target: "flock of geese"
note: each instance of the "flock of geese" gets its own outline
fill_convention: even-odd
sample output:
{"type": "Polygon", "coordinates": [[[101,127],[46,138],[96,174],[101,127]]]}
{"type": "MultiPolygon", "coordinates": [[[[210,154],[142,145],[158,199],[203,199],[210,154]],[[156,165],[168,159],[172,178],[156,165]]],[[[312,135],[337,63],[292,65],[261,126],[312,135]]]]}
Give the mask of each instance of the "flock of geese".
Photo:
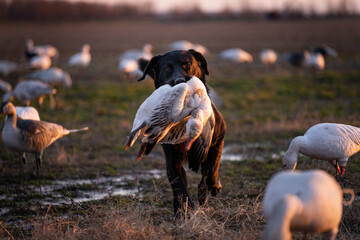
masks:
{"type": "MultiPolygon", "coordinates": [[[[55,102],[53,96],[56,92],[55,85],[62,84],[67,88],[72,86],[72,80],[69,73],[57,67],[51,67],[53,61],[57,61],[59,57],[59,52],[53,45],[44,45],[38,46],[34,44],[33,40],[29,39],[26,42],[26,49],[25,53],[27,60],[27,69],[32,71],[25,76],[26,80],[18,82],[14,88],[7,82],[0,79],[0,88],[4,93],[2,97],[2,104],[0,110],[0,116],[6,115],[5,123],[2,132],[2,138],[4,145],[12,151],[22,153],[22,159],[25,164],[27,160],[25,153],[34,154],[36,161],[38,179],[40,180],[40,168],[43,152],[48,147],[55,141],[60,138],[71,133],[88,130],[87,127],[69,130],[58,124],[44,121],[41,121],[38,111],[33,107],[29,106],[32,100],[37,100],[40,108],[46,95],[50,97],[50,105],[51,109],[55,108],[55,102]],[[15,106],[11,102],[14,98],[23,103],[25,107],[15,106]]],[[[73,55],[68,62],[68,66],[81,67],[86,67],[91,63],[90,45],[86,44],[82,47],[82,51],[73,55]]],[[[0,74],[5,75],[18,70],[18,64],[8,61],[0,61],[0,74]]]]}
{"type": "MultiPolygon", "coordinates": [[[[36,46],[32,40],[26,40],[26,55],[28,59],[28,67],[35,70],[28,74],[25,81],[19,82],[13,90],[9,83],[0,80],[0,87],[4,92],[0,113],[7,116],[2,133],[3,143],[12,151],[22,153],[22,160],[26,162],[26,153],[35,154],[38,177],[43,151],[56,140],[71,133],[88,130],[87,127],[69,130],[58,124],[42,121],[36,109],[27,105],[36,98],[41,105],[45,96],[56,94],[55,84],[62,84],[66,87],[71,87],[72,81],[69,73],[57,67],[51,67],[52,62],[59,59],[59,51],[51,45],[36,46]],[[16,107],[10,102],[14,97],[29,107],[16,107]]],[[[268,222],[263,239],[291,239],[291,230],[299,230],[307,232],[325,232],[328,239],[334,239],[337,233],[342,211],[343,191],[333,177],[320,170],[291,173],[289,171],[278,173],[268,182],[264,199],[264,215],[268,222]]],[[[144,154],[149,153],[158,142],[175,143],[186,141],[185,151],[189,149],[206,124],[214,124],[211,101],[202,82],[194,76],[189,82],[179,84],[173,87],[166,85],[155,90],[151,96],[145,100],[138,110],[125,148],[132,147],[137,138],[143,134],[142,145],[137,157],[139,161],[144,154]]],[[[284,168],[294,171],[299,153],[321,160],[329,161],[342,176],[345,172],[345,168],[348,158],[360,150],[360,129],[349,125],[330,123],[323,123],[311,127],[304,135],[293,139],[283,159],[284,168]]],[[[336,51],[326,46],[309,49],[305,49],[301,52],[283,55],[282,58],[297,67],[310,66],[323,69],[325,65],[324,57],[337,55],[336,51]]],[[[136,76],[141,75],[138,59],[143,58],[148,60],[152,58],[152,46],[146,43],[142,50],[133,49],[122,54],[118,60],[118,68],[122,73],[136,76]]],[[[231,48],[218,53],[219,58],[241,63],[253,63],[253,55],[239,48],[231,48]]],[[[69,59],[68,66],[87,67],[91,63],[90,46],[86,43],[81,50],[69,59]]],[[[194,49],[205,55],[209,52],[204,46],[186,41],[177,41],[169,45],[169,50],[183,50],[194,49]]],[[[262,62],[268,66],[275,64],[279,56],[274,50],[264,49],[259,55],[262,62]]],[[[0,74],[5,75],[17,70],[17,64],[7,61],[0,61],[0,74]]]]}
{"type": "MultiPolygon", "coordinates": [[[[280,61],[287,62],[294,67],[297,68],[309,67],[318,70],[324,70],[325,66],[325,60],[328,56],[337,57],[337,52],[333,49],[326,45],[322,45],[311,48],[304,48],[298,52],[279,54],[274,49],[264,49],[260,51],[259,56],[260,61],[265,65],[270,67],[280,61]]],[[[143,76],[139,66],[138,60],[142,58],[149,61],[153,57],[151,44],[145,44],[141,50],[137,49],[132,49],[124,52],[118,59],[118,69],[123,76],[134,78],[143,76]]],[[[251,53],[239,48],[230,48],[224,50],[217,54],[217,59],[235,63],[245,63],[250,64],[254,62],[254,57],[251,53]]],[[[169,51],[180,50],[186,50],[193,49],[205,56],[209,54],[209,50],[205,46],[185,40],[180,40],[169,44],[168,49],[169,51]]]]}

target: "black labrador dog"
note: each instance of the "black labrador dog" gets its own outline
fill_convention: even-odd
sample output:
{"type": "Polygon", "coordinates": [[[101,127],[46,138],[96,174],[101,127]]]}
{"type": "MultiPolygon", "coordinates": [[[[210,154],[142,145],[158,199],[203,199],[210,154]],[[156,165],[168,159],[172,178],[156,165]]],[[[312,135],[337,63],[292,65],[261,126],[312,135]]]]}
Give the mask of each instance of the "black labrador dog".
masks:
{"type": "MultiPolygon", "coordinates": [[[[175,216],[181,211],[185,211],[185,207],[187,202],[188,211],[194,209],[194,204],[191,199],[187,187],[187,180],[185,171],[182,164],[187,160],[189,163],[189,168],[196,172],[201,168],[202,179],[198,186],[198,196],[200,205],[205,204],[207,197],[207,192],[211,191],[212,196],[216,195],[222,187],[218,178],[218,173],[221,155],[223,147],[226,127],[223,117],[212,102],[212,106],[215,117],[215,126],[212,126],[213,132],[211,137],[205,127],[199,138],[193,144],[188,152],[185,151],[185,142],[180,144],[162,144],[166,159],[167,176],[173,191],[174,202],[173,203],[175,216]]],[[[143,80],[147,74],[153,78],[156,89],[165,84],[169,84],[173,86],[179,83],[188,81],[193,76],[198,77],[206,86],[205,75],[209,74],[206,61],[202,54],[194,50],[186,51],[174,51],[153,57],[150,61],[144,60],[138,60],[143,71],[143,75],[138,81],[143,80]]]]}

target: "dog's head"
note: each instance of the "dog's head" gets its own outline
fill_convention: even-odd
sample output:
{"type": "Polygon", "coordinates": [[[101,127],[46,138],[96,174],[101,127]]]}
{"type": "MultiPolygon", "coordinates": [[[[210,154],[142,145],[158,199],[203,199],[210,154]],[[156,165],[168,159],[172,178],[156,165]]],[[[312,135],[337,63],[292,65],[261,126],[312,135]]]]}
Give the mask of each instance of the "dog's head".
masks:
{"type": "Polygon", "coordinates": [[[191,77],[195,76],[199,78],[206,85],[205,79],[205,75],[209,75],[207,67],[207,63],[205,59],[202,54],[194,50],[189,50],[187,51],[175,51],[169,52],[163,55],[159,55],[154,57],[149,61],[143,59],[139,61],[140,67],[143,71],[143,75],[138,81],[143,80],[147,74],[154,79],[155,88],[158,88],[163,85],[166,84],[173,86],[179,83],[188,81],[191,77]]]}

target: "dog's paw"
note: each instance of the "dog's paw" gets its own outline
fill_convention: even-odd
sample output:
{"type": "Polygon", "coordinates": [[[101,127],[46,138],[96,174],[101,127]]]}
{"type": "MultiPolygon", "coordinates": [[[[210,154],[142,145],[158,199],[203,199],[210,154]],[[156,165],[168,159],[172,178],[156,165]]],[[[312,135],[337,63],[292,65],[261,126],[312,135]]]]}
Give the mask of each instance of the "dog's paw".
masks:
{"type": "Polygon", "coordinates": [[[220,180],[218,180],[217,183],[212,186],[211,190],[211,194],[212,196],[216,196],[220,191],[222,187],[221,182],[220,184],[220,180]]]}

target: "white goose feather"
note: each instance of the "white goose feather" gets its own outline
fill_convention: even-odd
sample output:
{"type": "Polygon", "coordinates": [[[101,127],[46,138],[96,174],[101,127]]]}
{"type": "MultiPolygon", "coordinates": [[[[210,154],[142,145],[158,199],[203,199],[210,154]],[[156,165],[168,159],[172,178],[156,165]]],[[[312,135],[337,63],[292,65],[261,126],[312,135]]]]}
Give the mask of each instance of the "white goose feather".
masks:
{"type": "Polygon", "coordinates": [[[211,103],[204,85],[198,78],[194,77],[187,82],[178,84],[173,87],[169,85],[164,85],[153,92],[143,103],[139,108],[135,117],[132,130],[125,145],[125,149],[132,146],[140,134],[143,133],[142,145],[137,160],[140,160],[143,155],[149,153],[158,142],[175,144],[187,141],[185,148],[188,152],[192,144],[199,136],[203,130],[204,126],[209,125],[214,126],[214,118],[211,103]]]}

